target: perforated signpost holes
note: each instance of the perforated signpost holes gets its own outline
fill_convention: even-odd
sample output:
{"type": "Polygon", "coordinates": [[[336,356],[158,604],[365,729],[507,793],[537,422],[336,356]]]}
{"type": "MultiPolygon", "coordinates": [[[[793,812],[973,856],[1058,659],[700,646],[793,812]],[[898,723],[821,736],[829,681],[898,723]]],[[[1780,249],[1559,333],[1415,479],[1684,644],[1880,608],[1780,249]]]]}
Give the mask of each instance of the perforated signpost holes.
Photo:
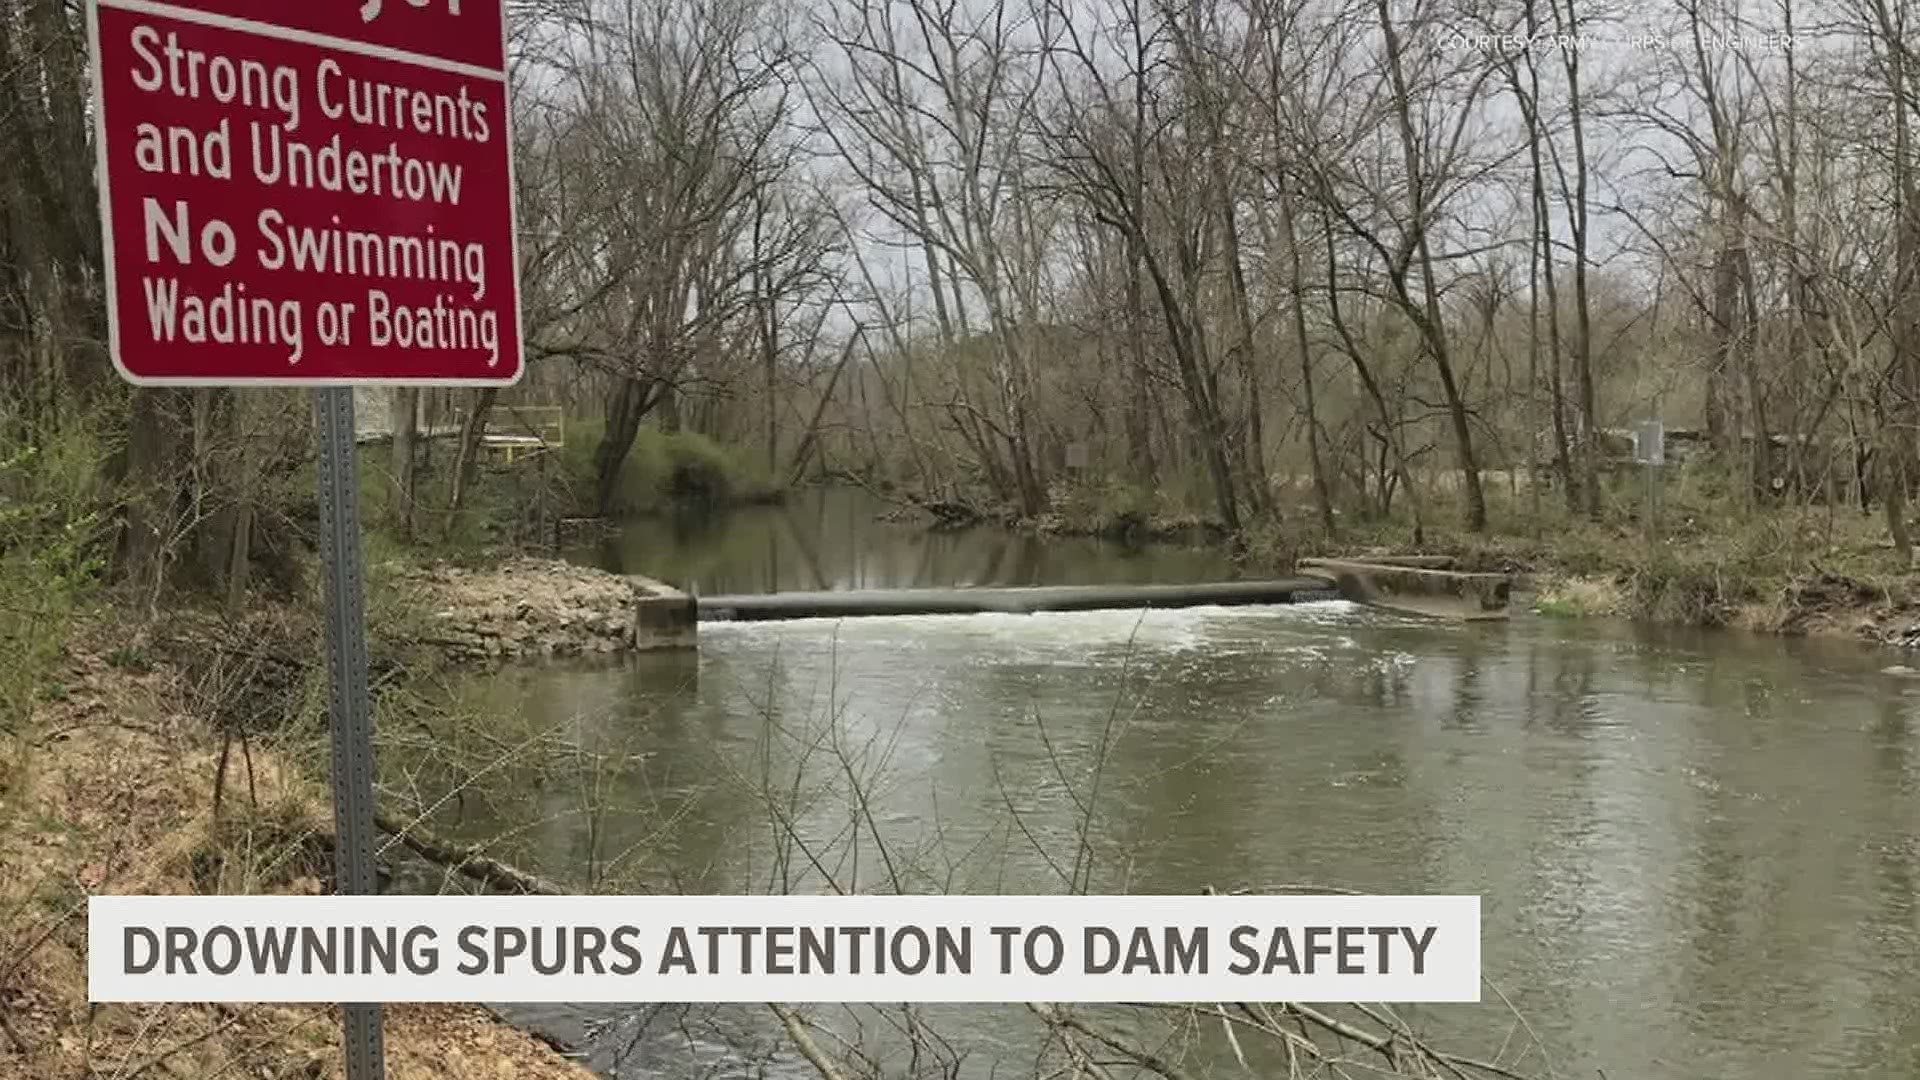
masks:
{"type": "MultiPolygon", "coordinates": [[[[123,378],[143,386],[314,387],[323,550],[330,575],[328,620],[338,892],[374,891],[373,769],[352,386],[507,386],[523,372],[503,0],[328,0],[266,4],[253,0],[90,0],[88,13],[111,357],[123,378]]],[[[384,1076],[379,1007],[345,1004],[348,1080],[384,1076]]]]}

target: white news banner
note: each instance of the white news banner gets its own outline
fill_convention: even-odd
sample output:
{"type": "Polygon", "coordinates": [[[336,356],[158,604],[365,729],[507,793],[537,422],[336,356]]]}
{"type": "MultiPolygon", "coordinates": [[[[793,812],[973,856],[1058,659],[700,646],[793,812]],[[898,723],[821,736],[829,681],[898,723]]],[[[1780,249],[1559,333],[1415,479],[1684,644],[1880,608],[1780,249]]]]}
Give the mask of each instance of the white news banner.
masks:
{"type": "Polygon", "coordinates": [[[1211,1001],[1472,1002],[1480,998],[1480,900],[1474,896],[979,896],[173,897],[101,896],[89,903],[89,997],[93,1002],[1207,1002],[1211,1001]]]}

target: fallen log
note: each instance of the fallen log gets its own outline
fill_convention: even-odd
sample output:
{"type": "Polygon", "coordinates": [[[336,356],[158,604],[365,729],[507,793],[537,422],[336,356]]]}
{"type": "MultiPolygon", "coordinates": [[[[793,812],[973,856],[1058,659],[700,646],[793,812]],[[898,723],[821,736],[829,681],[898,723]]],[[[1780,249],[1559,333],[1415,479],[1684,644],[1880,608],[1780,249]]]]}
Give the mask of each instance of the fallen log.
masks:
{"type": "Polygon", "coordinates": [[[422,832],[417,825],[407,826],[385,811],[375,816],[376,825],[410,850],[428,860],[469,878],[504,891],[538,895],[567,895],[569,891],[553,881],[484,854],[477,846],[452,843],[422,832]]]}

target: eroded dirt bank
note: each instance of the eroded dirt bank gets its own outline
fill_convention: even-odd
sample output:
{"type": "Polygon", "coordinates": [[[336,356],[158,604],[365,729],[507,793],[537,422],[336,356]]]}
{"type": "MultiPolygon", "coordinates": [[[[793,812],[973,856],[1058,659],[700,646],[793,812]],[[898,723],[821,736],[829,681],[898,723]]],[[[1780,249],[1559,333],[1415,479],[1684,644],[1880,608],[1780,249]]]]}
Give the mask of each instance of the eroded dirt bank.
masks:
{"type": "Polygon", "coordinates": [[[1666,621],[1724,626],[1749,632],[1845,638],[1892,649],[1912,650],[1920,646],[1920,599],[1910,592],[1834,573],[1815,573],[1754,591],[1758,594],[1736,599],[1679,584],[1657,582],[1632,572],[1584,575],[1550,572],[1540,575],[1528,601],[1534,609],[1549,616],[1630,618],[1652,606],[1663,604],[1681,614],[1666,621]],[[1666,595],[1649,597],[1645,593],[1662,588],[1666,595]]]}
{"type": "MultiPolygon", "coordinates": [[[[321,1079],[342,1076],[338,1010],[320,1007],[189,1005],[87,1005],[85,899],[92,894],[321,893],[329,888],[331,815],[324,792],[297,774],[265,738],[250,746],[251,769],[237,748],[230,759],[218,820],[212,803],[219,744],[201,710],[207,680],[153,654],[113,623],[97,623],[76,638],[26,732],[10,736],[0,777],[0,1079],[31,1080],[52,1077],[240,1077],[321,1079]]],[[[399,1080],[587,1080],[592,1074],[476,1005],[390,1008],[385,1032],[389,1075],[399,1080]]]]}

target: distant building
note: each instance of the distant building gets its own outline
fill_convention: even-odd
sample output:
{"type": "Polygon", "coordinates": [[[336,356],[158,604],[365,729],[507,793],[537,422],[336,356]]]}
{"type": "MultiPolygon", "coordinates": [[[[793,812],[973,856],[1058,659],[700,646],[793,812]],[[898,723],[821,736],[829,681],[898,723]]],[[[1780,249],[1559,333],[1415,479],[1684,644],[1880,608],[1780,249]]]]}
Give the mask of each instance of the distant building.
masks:
{"type": "Polygon", "coordinates": [[[356,387],[354,391],[356,437],[361,442],[385,441],[393,436],[392,410],[393,387],[356,387]]]}

